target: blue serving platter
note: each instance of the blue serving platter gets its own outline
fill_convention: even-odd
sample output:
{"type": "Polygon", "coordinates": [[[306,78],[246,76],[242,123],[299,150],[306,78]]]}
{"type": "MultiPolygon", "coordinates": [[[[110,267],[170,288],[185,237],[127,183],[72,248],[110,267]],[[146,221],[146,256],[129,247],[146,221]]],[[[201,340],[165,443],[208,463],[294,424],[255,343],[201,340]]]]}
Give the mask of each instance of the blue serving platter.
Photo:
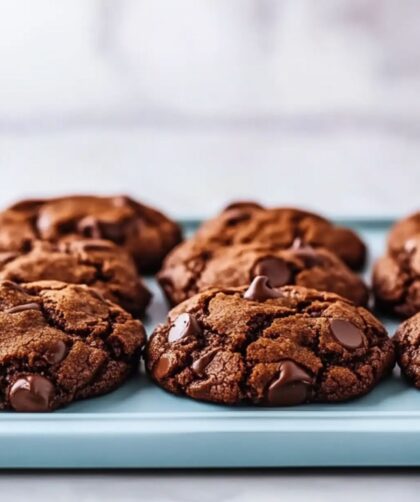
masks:
{"type": "MultiPolygon", "coordinates": [[[[172,468],[370,466],[420,466],[420,392],[408,386],[395,368],[394,374],[366,396],[346,403],[307,405],[282,409],[245,407],[231,407],[202,403],[168,394],[152,383],[144,374],[129,381],[118,390],[105,396],[78,402],[49,414],[21,414],[6,412],[0,413],[0,468],[172,468]]],[[[361,220],[355,221],[339,221],[358,231],[369,246],[371,263],[384,249],[386,233],[392,221],[361,220]]],[[[147,322],[148,334],[166,316],[167,308],[156,284],[150,278],[149,283],[155,295],[147,322]]],[[[394,333],[397,322],[384,319],[390,334],[394,333]]],[[[194,222],[184,224],[187,232],[193,230],[194,222]]],[[[369,266],[366,275],[371,275],[369,266]]]]}

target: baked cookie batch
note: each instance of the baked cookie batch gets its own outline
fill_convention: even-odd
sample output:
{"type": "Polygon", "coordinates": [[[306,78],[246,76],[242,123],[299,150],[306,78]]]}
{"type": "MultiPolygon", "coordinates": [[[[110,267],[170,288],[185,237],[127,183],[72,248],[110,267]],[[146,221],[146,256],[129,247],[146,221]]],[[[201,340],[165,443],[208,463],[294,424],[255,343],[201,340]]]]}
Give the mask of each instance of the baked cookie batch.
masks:
{"type": "Polygon", "coordinates": [[[406,378],[420,389],[420,212],[396,224],[390,232],[386,253],[374,266],[373,281],[375,307],[406,319],[391,340],[381,322],[368,310],[371,305],[368,287],[358,274],[366,259],[366,247],[357,234],[310,212],[287,208],[268,209],[252,202],[233,203],[215,218],[202,224],[194,236],[182,242],[181,228],[162,213],[126,197],[76,196],[22,201],[0,213],[0,408],[24,412],[49,411],[76,400],[102,394],[117,388],[145,360],[148,376],[165,390],[194,399],[232,405],[241,403],[265,406],[287,406],[313,402],[338,402],[366,394],[398,364],[406,378]],[[154,273],[172,308],[165,323],[158,325],[147,341],[142,321],[152,296],[140,275],[154,273]]]}

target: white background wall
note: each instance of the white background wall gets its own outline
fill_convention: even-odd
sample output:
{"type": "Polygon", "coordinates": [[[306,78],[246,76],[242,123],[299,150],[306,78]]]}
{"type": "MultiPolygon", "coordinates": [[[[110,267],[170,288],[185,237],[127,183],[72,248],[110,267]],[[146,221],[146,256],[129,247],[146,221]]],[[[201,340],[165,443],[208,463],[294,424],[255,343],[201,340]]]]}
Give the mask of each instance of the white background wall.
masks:
{"type": "Polygon", "coordinates": [[[420,2],[414,0],[131,0],[0,0],[0,204],[5,204],[22,196],[74,192],[128,192],[158,205],[177,216],[198,216],[212,213],[232,197],[256,198],[274,204],[301,204],[336,215],[403,214],[419,206],[420,166],[420,2]]]}

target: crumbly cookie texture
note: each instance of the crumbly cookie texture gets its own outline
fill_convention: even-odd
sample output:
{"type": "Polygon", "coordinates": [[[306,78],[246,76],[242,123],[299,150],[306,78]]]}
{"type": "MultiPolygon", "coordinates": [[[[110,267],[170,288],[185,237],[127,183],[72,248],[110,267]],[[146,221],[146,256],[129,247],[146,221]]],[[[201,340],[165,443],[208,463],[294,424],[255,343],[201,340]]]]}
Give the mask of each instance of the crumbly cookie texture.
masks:
{"type": "Polygon", "coordinates": [[[42,240],[56,242],[67,239],[89,238],[110,240],[126,249],[133,257],[139,269],[143,272],[150,272],[158,269],[164,257],[181,239],[181,232],[179,226],[161,213],[126,196],[107,197],[87,196],[70,196],[52,199],[27,200],[16,204],[0,214],[0,251],[27,251],[35,240],[42,240]]]}
{"type": "Polygon", "coordinates": [[[420,311],[420,235],[416,237],[411,237],[402,250],[395,254],[388,253],[377,261],[374,268],[373,277],[373,287],[376,303],[382,310],[404,317],[409,317],[420,311]]]}
{"type": "Polygon", "coordinates": [[[416,388],[420,389],[420,311],[419,313],[408,319],[401,324],[393,338],[395,342],[397,355],[397,361],[403,374],[416,388]]]}
{"type": "Polygon", "coordinates": [[[200,291],[213,287],[234,287],[246,285],[257,275],[267,275],[271,285],[276,287],[295,284],[323,291],[330,291],[345,297],[360,305],[366,305],[369,297],[368,290],[362,279],[347,267],[336,255],[325,249],[310,247],[297,238],[289,249],[276,249],[265,245],[253,244],[239,244],[226,247],[210,248],[191,239],[182,243],[167,257],[157,277],[171,305],[176,305],[200,291]]]}
{"type": "Polygon", "coordinates": [[[149,340],[145,354],[147,367],[153,379],[166,390],[176,394],[184,394],[194,399],[229,404],[244,402],[273,406],[294,405],[309,402],[331,402],[347,400],[367,393],[393,368],[395,360],[394,347],[381,323],[368,311],[337,295],[297,286],[271,287],[267,276],[256,276],[249,287],[209,289],[192,297],[171,310],[166,323],[158,326],[149,340]]]}
{"type": "Polygon", "coordinates": [[[83,285],[67,284],[54,281],[44,281],[18,284],[7,280],[0,282],[0,362],[2,370],[0,377],[0,408],[24,412],[36,412],[49,411],[76,400],[106,393],[118,387],[137,366],[139,357],[146,338],[143,325],[117,305],[105,300],[96,290],[83,285]]]}
{"type": "Polygon", "coordinates": [[[229,246],[233,244],[242,244],[257,243],[279,248],[289,248],[297,237],[305,244],[309,244],[313,247],[324,247],[337,255],[354,270],[363,266],[366,256],[366,247],[358,235],[349,229],[335,225],[318,215],[298,209],[286,208],[265,208],[255,203],[247,202],[241,203],[234,203],[227,207],[219,216],[204,223],[198,231],[195,238],[203,241],[210,247],[215,245],[222,246],[229,246]]]}
{"type": "Polygon", "coordinates": [[[139,276],[134,262],[128,252],[109,241],[103,240],[87,239],[55,244],[43,241],[35,241],[30,251],[26,252],[0,252],[0,280],[10,280],[18,283],[45,280],[53,280],[76,284],[85,284],[95,288],[107,299],[120,305],[136,317],[143,315],[152,295],[139,276]]]}

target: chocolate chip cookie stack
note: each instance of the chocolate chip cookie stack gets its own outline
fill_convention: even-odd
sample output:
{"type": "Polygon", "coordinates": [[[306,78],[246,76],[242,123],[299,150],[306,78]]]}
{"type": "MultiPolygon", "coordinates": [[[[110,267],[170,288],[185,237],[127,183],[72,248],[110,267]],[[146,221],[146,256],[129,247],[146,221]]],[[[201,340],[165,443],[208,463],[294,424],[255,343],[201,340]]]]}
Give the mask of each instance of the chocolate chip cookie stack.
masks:
{"type": "Polygon", "coordinates": [[[295,209],[282,208],[266,209],[255,203],[231,204],[220,216],[202,225],[194,237],[176,247],[165,260],[158,279],[170,303],[177,306],[170,312],[166,323],[158,326],[148,343],[146,351],[146,364],[153,379],[166,390],[201,400],[230,404],[245,402],[263,405],[293,405],[309,402],[333,402],[349,399],[366,393],[385,375],[389,373],[395,362],[394,347],[381,323],[363,307],[368,301],[368,289],[354,271],[365,263],[366,249],[360,238],[351,230],[336,226],[318,215],[295,209]]]}
{"type": "Polygon", "coordinates": [[[387,253],[375,263],[373,278],[373,289],[377,305],[386,313],[409,319],[402,323],[394,338],[397,349],[397,359],[403,373],[412,384],[420,389],[420,257],[420,211],[396,223],[392,228],[388,238],[387,253]]]}
{"type": "Polygon", "coordinates": [[[44,200],[23,201],[0,213],[0,364],[2,369],[0,379],[0,408],[21,411],[48,411],[78,399],[105,393],[119,386],[137,366],[146,337],[142,322],[133,318],[143,315],[152,295],[139,277],[138,272],[150,272],[158,269],[164,256],[181,238],[180,228],[161,213],[126,197],[75,196],[44,200]]]}

